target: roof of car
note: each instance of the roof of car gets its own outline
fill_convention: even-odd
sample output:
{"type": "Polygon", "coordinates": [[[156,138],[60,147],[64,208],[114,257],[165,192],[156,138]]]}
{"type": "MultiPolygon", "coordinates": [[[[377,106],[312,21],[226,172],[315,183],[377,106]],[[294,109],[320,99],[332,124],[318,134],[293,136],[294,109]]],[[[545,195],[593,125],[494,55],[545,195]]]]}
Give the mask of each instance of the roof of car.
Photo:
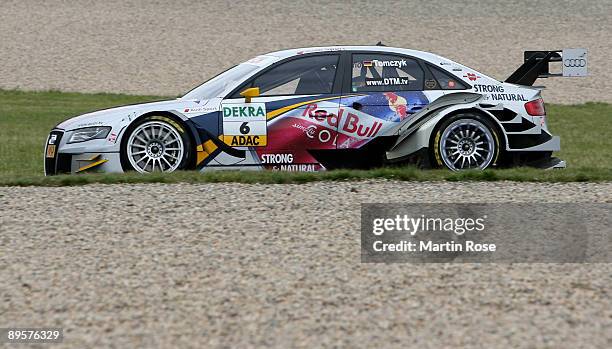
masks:
{"type": "Polygon", "coordinates": [[[383,46],[327,46],[325,47],[309,47],[290,49],[267,53],[266,56],[274,56],[282,59],[302,54],[310,53],[323,52],[346,51],[378,51],[394,53],[398,53],[420,58],[428,61],[437,60],[451,61],[432,53],[421,51],[402,48],[383,46]]]}

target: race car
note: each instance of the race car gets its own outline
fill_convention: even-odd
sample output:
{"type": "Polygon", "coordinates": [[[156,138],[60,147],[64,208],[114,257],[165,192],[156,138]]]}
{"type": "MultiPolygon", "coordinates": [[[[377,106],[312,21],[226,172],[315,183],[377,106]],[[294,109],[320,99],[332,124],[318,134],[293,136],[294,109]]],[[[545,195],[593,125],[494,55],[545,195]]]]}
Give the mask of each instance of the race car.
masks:
{"type": "Polygon", "coordinates": [[[265,54],[228,69],[177,99],[101,110],[72,118],[57,125],[48,135],[44,156],[45,175],[91,171],[114,172],[136,171],[144,173],[158,171],[236,169],[265,169],[289,171],[314,171],[343,168],[364,168],[409,163],[424,167],[443,167],[454,171],[518,165],[528,165],[546,168],[565,167],[565,163],[550,155],[560,149],[560,140],[549,131],[540,87],[531,87],[536,79],[559,75],[570,76],[586,76],[586,49],[572,49],[557,51],[526,51],[523,65],[504,82],[432,53],[379,45],[373,46],[342,46],[293,49],[265,54]],[[563,67],[563,74],[550,74],[549,65],[559,61],[563,67]]]}

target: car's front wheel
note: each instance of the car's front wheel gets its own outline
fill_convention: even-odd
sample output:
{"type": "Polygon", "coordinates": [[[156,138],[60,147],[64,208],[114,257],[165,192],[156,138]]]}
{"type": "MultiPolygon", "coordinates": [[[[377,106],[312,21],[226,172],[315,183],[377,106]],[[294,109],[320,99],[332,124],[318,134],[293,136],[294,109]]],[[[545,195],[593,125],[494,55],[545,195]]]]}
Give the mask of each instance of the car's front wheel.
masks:
{"type": "Polygon", "coordinates": [[[134,125],[124,139],[122,143],[122,159],[125,167],[142,173],[159,172],[172,172],[186,167],[188,163],[189,153],[189,138],[186,134],[184,128],[173,120],[169,118],[161,116],[154,116],[146,118],[134,125]]]}
{"type": "Polygon", "coordinates": [[[435,133],[432,141],[431,148],[433,152],[434,161],[439,165],[455,171],[471,169],[484,169],[490,166],[496,162],[499,155],[500,147],[500,142],[496,129],[487,118],[477,114],[460,114],[452,117],[442,123],[435,133]]]}

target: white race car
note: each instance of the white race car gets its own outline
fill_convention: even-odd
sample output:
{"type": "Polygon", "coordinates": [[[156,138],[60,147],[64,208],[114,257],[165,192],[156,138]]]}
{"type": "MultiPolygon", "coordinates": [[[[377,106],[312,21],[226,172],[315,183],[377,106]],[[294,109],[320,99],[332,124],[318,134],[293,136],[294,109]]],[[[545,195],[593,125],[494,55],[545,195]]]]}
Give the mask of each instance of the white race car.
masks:
{"type": "Polygon", "coordinates": [[[560,139],[549,132],[540,88],[530,87],[536,79],[551,76],[585,76],[587,66],[586,49],[571,49],[562,51],[526,51],[524,64],[503,83],[458,63],[431,53],[378,45],[374,46],[344,46],[294,49],[265,54],[229,69],[175,100],[132,105],[88,113],[62,122],[51,131],[45,146],[45,171],[47,175],[93,171],[115,172],[132,171],[145,172],[193,169],[204,171],[215,169],[267,169],[293,171],[312,171],[341,168],[369,168],[389,164],[411,162],[430,167],[445,167],[452,170],[483,169],[494,166],[531,165],[544,168],[564,167],[566,163],[550,156],[560,149],[560,139]],[[563,74],[549,74],[550,62],[560,62],[563,74]]]}

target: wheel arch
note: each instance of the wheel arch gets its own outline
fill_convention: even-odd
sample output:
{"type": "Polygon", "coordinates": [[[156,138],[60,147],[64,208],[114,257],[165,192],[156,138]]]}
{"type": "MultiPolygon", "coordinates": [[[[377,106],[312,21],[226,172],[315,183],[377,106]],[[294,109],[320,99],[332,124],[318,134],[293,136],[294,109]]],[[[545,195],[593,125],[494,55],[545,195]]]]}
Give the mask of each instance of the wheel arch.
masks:
{"type": "MultiPolygon", "coordinates": [[[[133,119],[124,129],[121,135],[121,141],[120,150],[122,151],[128,139],[127,135],[137,127],[144,118],[157,116],[169,118],[184,129],[191,142],[191,146],[190,149],[186,149],[189,153],[189,161],[187,169],[195,169],[197,153],[196,146],[200,143],[200,139],[196,130],[192,123],[189,119],[178,113],[171,111],[163,111],[160,110],[156,111],[149,111],[142,114],[133,119]]],[[[121,165],[124,172],[128,169],[124,163],[122,154],[122,157],[121,165]]]]}
{"type": "Polygon", "coordinates": [[[401,161],[425,149],[430,147],[432,138],[443,122],[449,118],[459,114],[475,113],[488,119],[496,129],[495,130],[500,137],[500,152],[507,152],[507,136],[498,120],[491,113],[484,109],[479,107],[477,103],[470,103],[461,105],[455,104],[444,108],[433,113],[430,118],[417,128],[410,135],[394,146],[386,154],[388,160],[392,162],[401,161]]]}
{"type": "Polygon", "coordinates": [[[459,114],[463,114],[472,113],[477,114],[486,118],[493,124],[496,129],[498,135],[500,135],[502,139],[502,146],[500,150],[506,151],[507,140],[507,136],[502,126],[495,116],[486,110],[475,106],[469,106],[471,107],[456,109],[451,111],[445,114],[437,120],[431,132],[430,137],[431,139],[431,134],[435,134],[445,120],[449,118],[459,114]]]}

